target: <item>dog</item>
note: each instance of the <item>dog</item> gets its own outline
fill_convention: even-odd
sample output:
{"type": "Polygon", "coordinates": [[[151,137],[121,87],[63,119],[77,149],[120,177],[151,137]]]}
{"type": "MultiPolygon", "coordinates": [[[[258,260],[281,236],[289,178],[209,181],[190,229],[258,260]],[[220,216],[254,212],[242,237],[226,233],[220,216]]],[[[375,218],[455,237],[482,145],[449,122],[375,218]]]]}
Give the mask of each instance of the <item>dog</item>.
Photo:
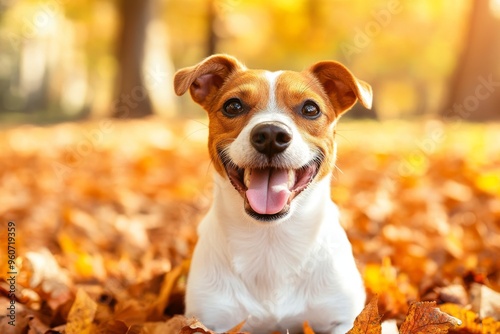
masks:
{"type": "Polygon", "coordinates": [[[196,65],[181,69],[174,74],[175,93],[180,96],[189,91],[192,99],[207,111],[209,119],[208,149],[214,168],[213,203],[198,228],[199,239],[193,254],[185,298],[187,316],[195,316],[206,326],[218,332],[227,331],[245,319],[243,330],[255,333],[285,332],[293,333],[302,332],[303,322],[307,321],[316,333],[346,333],[352,326],[355,318],[363,309],[366,297],[363,281],[355,263],[350,243],[339,221],[339,211],[330,196],[330,185],[336,159],[335,129],[338,119],[358,101],[367,108],[371,109],[372,91],[370,85],[358,79],[343,65],[334,61],[320,61],[302,72],[254,70],[248,69],[234,57],[222,53],[207,58],[196,65]]]}

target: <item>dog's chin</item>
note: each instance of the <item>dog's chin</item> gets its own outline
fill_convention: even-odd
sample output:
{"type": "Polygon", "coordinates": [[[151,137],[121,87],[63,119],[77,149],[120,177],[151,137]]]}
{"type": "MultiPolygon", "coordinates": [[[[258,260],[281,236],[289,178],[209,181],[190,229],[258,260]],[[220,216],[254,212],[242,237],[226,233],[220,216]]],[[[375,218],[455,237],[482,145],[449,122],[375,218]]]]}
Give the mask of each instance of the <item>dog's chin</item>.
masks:
{"type": "Polygon", "coordinates": [[[229,159],[221,157],[228,178],[233,186],[243,198],[245,212],[258,223],[271,224],[280,222],[290,215],[293,202],[298,195],[306,189],[315,179],[321,166],[322,160],[320,156],[313,159],[305,165],[295,169],[292,168],[288,169],[271,164],[264,166],[253,167],[251,166],[241,167],[237,165],[229,159]],[[258,186],[265,189],[269,187],[267,195],[262,189],[256,191],[252,182],[257,183],[263,183],[267,184],[258,186]],[[265,195],[267,201],[272,203],[267,205],[262,204],[261,196],[254,194],[259,191],[265,195]],[[281,190],[276,191],[276,187],[281,190]],[[257,180],[252,181],[252,178],[257,180]],[[249,193],[249,188],[252,189],[249,193]]]}
{"type": "Polygon", "coordinates": [[[268,224],[273,224],[278,223],[284,220],[290,213],[290,207],[291,203],[289,204],[279,212],[274,214],[260,214],[253,210],[249,204],[247,198],[243,194],[245,203],[245,212],[252,218],[258,222],[268,224]]]}

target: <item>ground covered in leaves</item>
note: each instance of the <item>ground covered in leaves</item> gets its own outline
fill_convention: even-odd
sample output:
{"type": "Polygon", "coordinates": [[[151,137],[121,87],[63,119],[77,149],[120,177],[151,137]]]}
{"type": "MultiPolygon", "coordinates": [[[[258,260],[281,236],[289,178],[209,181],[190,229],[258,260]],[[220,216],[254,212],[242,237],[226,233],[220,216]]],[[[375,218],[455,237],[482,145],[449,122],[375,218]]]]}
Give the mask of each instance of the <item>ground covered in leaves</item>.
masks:
{"type": "MultiPolygon", "coordinates": [[[[207,128],[204,120],[174,121],[152,119],[129,122],[104,120],[80,124],[64,124],[47,127],[24,126],[1,131],[0,140],[0,333],[177,333],[211,332],[194,320],[181,317],[183,296],[190,255],[196,242],[195,227],[211,202],[211,168],[206,149],[207,128]]],[[[347,231],[366,284],[369,303],[351,333],[378,333],[382,320],[386,329],[405,333],[500,333],[500,125],[441,124],[438,120],[419,123],[343,123],[338,128],[339,158],[331,195],[341,208],[343,224],[347,231]]],[[[304,318],[304,333],[315,333],[304,318]]],[[[242,319],[234,319],[236,332],[242,319]]]]}

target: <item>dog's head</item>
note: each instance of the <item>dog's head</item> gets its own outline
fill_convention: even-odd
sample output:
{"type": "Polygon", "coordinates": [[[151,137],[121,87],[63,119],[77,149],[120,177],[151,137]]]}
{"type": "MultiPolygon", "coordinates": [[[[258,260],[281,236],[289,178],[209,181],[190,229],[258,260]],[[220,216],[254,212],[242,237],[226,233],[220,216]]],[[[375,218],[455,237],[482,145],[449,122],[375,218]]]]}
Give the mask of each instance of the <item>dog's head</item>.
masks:
{"type": "Polygon", "coordinates": [[[335,163],[335,149],[334,132],[336,123],[340,116],[354,105],[358,99],[367,108],[371,108],[372,90],[368,84],[358,79],[345,67],[338,62],[330,61],[318,62],[303,72],[283,71],[274,72],[248,69],[233,57],[226,55],[213,55],[194,66],[182,69],[175,74],[174,83],[176,95],[182,95],[189,89],[193,99],[207,111],[209,116],[209,151],[217,173],[229,180],[242,197],[246,212],[255,219],[263,221],[272,221],[287,215],[295,197],[311,184],[320,180],[331,173],[335,163]]]}

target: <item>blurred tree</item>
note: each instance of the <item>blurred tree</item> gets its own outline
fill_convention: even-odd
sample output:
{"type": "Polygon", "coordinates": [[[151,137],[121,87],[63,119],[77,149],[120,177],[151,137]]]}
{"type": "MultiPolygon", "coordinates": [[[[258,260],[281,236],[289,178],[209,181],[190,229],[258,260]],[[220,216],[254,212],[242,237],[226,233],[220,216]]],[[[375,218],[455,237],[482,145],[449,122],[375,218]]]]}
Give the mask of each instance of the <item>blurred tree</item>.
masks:
{"type": "Polygon", "coordinates": [[[217,13],[214,0],[208,0],[207,3],[207,46],[206,57],[216,53],[216,48],[218,41],[218,37],[215,31],[215,25],[217,20],[220,20],[217,13]]]}
{"type": "Polygon", "coordinates": [[[151,17],[150,6],[151,0],[134,1],[120,0],[118,4],[121,28],[118,38],[117,58],[119,62],[115,95],[115,102],[113,116],[119,118],[137,118],[146,116],[152,114],[152,107],[149,95],[145,86],[142,74],[142,67],[144,56],[144,46],[146,38],[146,29],[151,17]]]}
{"type": "Polygon", "coordinates": [[[450,91],[445,107],[442,111],[442,116],[448,119],[457,119],[477,121],[500,119],[500,69],[498,61],[500,57],[500,19],[492,10],[493,0],[478,0],[472,2],[469,21],[469,30],[464,42],[462,54],[458,62],[454,73],[451,78],[450,91]]]}

